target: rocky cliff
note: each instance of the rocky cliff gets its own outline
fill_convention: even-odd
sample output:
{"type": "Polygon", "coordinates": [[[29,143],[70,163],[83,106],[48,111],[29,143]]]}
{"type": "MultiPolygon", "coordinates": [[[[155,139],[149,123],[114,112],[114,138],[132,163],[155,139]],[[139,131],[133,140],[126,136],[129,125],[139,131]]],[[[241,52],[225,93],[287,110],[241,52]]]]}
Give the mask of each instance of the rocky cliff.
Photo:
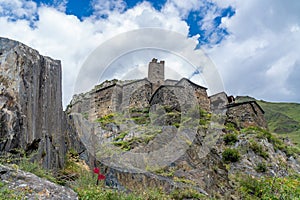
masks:
{"type": "Polygon", "coordinates": [[[129,113],[116,112],[107,114],[97,119],[91,119],[87,113],[85,108],[92,108],[90,103],[91,97],[88,93],[79,95],[72,101],[67,110],[69,123],[73,125],[68,134],[73,137],[70,147],[78,151],[81,158],[85,159],[91,166],[101,166],[103,172],[106,176],[106,185],[119,190],[142,191],[152,188],[159,188],[168,193],[179,189],[183,194],[186,189],[191,189],[206,196],[221,199],[234,199],[243,198],[238,194],[239,184],[236,180],[239,176],[248,175],[255,178],[266,177],[288,177],[292,171],[300,174],[299,153],[289,141],[275,136],[267,131],[263,110],[253,101],[242,103],[233,103],[222,106],[223,112],[208,112],[200,107],[193,107],[181,113],[171,107],[172,103],[161,104],[160,109],[133,109],[129,113]]]}
{"type": "Polygon", "coordinates": [[[61,75],[61,66],[60,61],[56,60],[40,55],[39,52],[21,43],[4,38],[0,38],[0,133],[0,151],[2,155],[9,153],[12,155],[17,154],[24,154],[28,155],[32,154],[32,159],[37,161],[46,168],[53,168],[62,167],[64,162],[65,146],[64,138],[62,128],[62,121],[63,117],[62,104],[61,75]]]}

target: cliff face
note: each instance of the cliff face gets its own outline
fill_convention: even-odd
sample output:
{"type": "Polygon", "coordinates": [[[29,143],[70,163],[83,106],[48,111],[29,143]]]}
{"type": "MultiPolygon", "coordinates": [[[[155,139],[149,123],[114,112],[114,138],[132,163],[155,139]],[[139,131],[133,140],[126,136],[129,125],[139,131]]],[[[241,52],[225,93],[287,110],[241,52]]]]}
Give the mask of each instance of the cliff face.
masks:
{"type": "Polygon", "coordinates": [[[54,60],[48,57],[41,56],[37,51],[32,49],[21,43],[4,38],[0,38],[0,128],[0,135],[1,139],[0,144],[0,151],[2,154],[7,153],[22,153],[28,155],[32,154],[32,159],[39,161],[45,168],[52,168],[61,167],[64,161],[65,145],[62,127],[62,123],[63,113],[62,108],[61,75],[61,66],[60,61],[54,60]]]}

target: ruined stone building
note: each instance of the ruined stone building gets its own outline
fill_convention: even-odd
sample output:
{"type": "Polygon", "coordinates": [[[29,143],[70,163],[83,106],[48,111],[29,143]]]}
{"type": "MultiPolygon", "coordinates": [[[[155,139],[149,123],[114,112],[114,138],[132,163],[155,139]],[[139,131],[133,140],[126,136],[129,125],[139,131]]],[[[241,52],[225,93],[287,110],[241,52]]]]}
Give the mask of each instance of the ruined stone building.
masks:
{"type": "Polygon", "coordinates": [[[96,86],[93,90],[83,95],[73,99],[72,107],[72,111],[84,114],[89,120],[93,121],[111,113],[129,111],[130,109],[141,110],[159,105],[181,112],[196,105],[208,112],[213,112],[217,114],[224,113],[222,114],[228,113],[233,122],[236,117],[245,120],[245,124],[254,125],[256,124],[261,126],[266,127],[263,116],[263,111],[256,102],[234,103],[232,96],[228,97],[225,92],[222,92],[208,97],[206,88],[196,84],[186,78],[182,78],[181,80],[165,80],[165,62],[153,58],[148,67],[148,77],[136,80],[119,81],[115,79],[110,81],[106,81],[101,84],[96,86]]]}

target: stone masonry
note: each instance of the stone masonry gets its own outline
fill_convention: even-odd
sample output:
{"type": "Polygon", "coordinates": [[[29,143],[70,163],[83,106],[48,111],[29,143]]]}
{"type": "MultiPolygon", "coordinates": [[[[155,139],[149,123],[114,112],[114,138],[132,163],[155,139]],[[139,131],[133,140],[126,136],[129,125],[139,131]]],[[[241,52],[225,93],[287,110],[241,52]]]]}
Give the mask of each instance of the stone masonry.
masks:
{"type": "Polygon", "coordinates": [[[236,120],[238,121],[243,120],[243,126],[252,125],[267,127],[263,115],[263,111],[258,104],[251,102],[241,104],[237,104],[232,101],[229,102],[227,94],[223,92],[208,97],[207,92],[207,88],[198,85],[186,78],[179,80],[164,79],[164,66],[165,62],[153,58],[148,67],[148,77],[143,79],[128,81],[117,81],[119,80],[106,81],[96,87],[90,92],[78,98],[78,96],[73,101],[71,111],[81,113],[91,121],[95,121],[95,120],[111,113],[120,112],[127,112],[132,109],[138,110],[148,109],[154,111],[158,104],[162,108],[166,108],[171,109],[177,112],[185,112],[189,109],[196,106],[207,112],[211,112],[215,114],[226,114],[231,121],[236,120]]]}

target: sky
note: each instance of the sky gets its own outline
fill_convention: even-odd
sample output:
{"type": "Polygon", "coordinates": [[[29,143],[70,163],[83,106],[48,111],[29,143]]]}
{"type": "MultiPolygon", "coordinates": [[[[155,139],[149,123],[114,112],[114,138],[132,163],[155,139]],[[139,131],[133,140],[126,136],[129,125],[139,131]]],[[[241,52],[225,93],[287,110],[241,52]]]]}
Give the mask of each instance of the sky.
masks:
{"type": "MultiPolygon", "coordinates": [[[[42,54],[62,61],[63,81],[63,101],[64,107],[68,104],[80,85],[86,83],[82,78],[99,81],[109,78],[143,78],[146,74],[146,67],[151,58],[156,57],[160,60],[165,60],[169,78],[176,78],[183,76],[208,87],[210,94],[218,92],[223,88],[228,95],[246,95],[272,102],[300,102],[300,37],[300,1],[296,0],[283,1],[279,0],[186,0],[157,0],[151,1],[131,0],[0,0],[0,37],[5,37],[19,41],[37,50],[42,54]],[[214,90],[214,82],[220,83],[220,79],[223,85],[214,90]],[[92,61],[100,65],[94,68],[89,65],[92,61]]],[[[85,89],[91,89],[89,84],[85,89]]]]}

